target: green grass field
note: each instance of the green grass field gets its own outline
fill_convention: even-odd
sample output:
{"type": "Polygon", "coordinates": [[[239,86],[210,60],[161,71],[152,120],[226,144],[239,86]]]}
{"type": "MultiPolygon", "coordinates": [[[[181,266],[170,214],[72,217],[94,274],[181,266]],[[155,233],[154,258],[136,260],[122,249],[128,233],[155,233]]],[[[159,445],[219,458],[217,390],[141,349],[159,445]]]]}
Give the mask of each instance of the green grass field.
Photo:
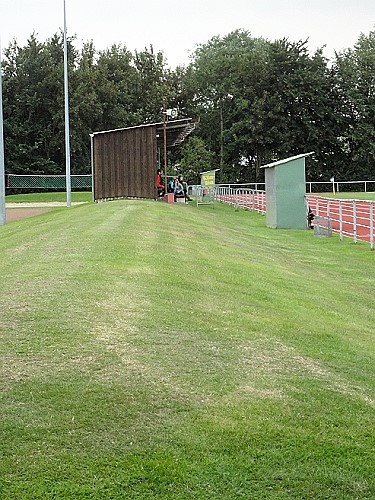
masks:
{"type": "Polygon", "coordinates": [[[339,199],[349,199],[364,200],[371,201],[375,200],[375,192],[340,192],[335,194],[331,193],[309,193],[309,194],[317,196],[321,196],[330,198],[339,199]]]}
{"type": "Polygon", "coordinates": [[[375,255],[367,245],[334,238],[314,238],[312,231],[267,230],[264,217],[228,206],[200,207],[131,200],[62,208],[0,227],[1,279],[0,354],[1,358],[0,493],[1,500],[75,499],[374,499],[374,424],[375,390],[374,307],[375,255]]]}
{"type": "MultiPolygon", "coordinates": [[[[45,193],[22,194],[14,195],[10,195],[6,196],[6,203],[19,203],[54,202],[66,202],[67,194],[64,192],[43,192],[45,193]]],[[[92,193],[88,191],[82,192],[76,192],[74,190],[71,194],[71,202],[92,202],[92,193]]]]}

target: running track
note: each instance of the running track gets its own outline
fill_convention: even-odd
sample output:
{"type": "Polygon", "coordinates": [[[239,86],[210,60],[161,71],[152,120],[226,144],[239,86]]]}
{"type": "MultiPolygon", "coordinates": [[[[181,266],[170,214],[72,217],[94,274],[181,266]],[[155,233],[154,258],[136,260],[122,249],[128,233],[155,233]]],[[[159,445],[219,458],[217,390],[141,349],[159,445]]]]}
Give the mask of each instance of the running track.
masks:
{"type": "Polygon", "coordinates": [[[351,237],[355,241],[359,240],[369,242],[373,245],[374,239],[374,217],[375,213],[374,206],[374,202],[357,200],[338,200],[308,195],[307,198],[309,205],[314,214],[322,216],[330,216],[332,223],[332,231],[342,236],[351,237]]]}
{"type": "MultiPolygon", "coordinates": [[[[374,202],[370,201],[350,200],[338,200],[320,197],[312,195],[307,195],[306,198],[308,203],[314,214],[321,216],[330,216],[332,227],[332,231],[340,235],[340,238],[344,237],[351,237],[355,242],[358,240],[369,242],[372,249],[374,244],[374,221],[375,213],[374,202]]],[[[234,190],[231,192],[219,190],[216,199],[223,202],[231,204],[235,206],[249,209],[264,214],[266,213],[266,197],[264,192],[245,192],[245,190],[234,190]]]]}

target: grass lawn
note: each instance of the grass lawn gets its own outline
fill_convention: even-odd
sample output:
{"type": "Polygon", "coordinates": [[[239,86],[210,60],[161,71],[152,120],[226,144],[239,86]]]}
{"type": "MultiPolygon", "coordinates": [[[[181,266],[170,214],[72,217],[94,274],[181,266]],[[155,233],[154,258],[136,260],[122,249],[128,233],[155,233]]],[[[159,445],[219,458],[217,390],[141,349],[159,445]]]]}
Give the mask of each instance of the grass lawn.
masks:
{"type": "Polygon", "coordinates": [[[375,192],[340,192],[335,194],[331,193],[308,193],[309,195],[322,196],[327,198],[342,199],[349,199],[364,200],[371,201],[375,200],[375,192]]]}
{"type": "MultiPolygon", "coordinates": [[[[6,195],[6,203],[16,203],[53,202],[66,202],[66,192],[46,192],[42,193],[23,194],[11,195],[6,195]]],[[[73,191],[71,194],[71,202],[92,202],[92,193],[88,191],[80,192],[73,191]]]]}
{"type": "Polygon", "coordinates": [[[29,499],[374,499],[374,424],[375,390],[374,306],[375,256],[364,243],[315,238],[311,231],[267,230],[264,217],[228,206],[200,207],[135,200],[124,200],[62,209],[0,227],[1,280],[0,352],[1,414],[0,498],[4,500],[29,499]]]}

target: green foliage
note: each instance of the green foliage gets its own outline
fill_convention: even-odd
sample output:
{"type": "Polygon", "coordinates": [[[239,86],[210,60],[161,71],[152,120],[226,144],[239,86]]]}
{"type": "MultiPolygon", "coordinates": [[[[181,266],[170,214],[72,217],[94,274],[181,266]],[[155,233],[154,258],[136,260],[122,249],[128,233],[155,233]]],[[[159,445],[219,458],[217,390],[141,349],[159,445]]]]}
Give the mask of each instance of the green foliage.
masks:
{"type": "MultiPolygon", "coordinates": [[[[153,45],[133,54],[122,44],[97,52],[92,41],[85,44],[79,53],[74,49],[73,40],[68,40],[72,173],[88,173],[90,161],[90,132],[162,121],[163,106],[177,108],[179,117],[191,117],[200,122],[195,134],[205,144],[215,168],[219,168],[219,181],[263,181],[262,164],[302,152],[315,151],[315,156],[307,162],[307,180],[329,179],[332,174],[341,179],[372,178],[375,172],[375,95],[374,84],[375,56],[375,34],[361,35],[353,49],[348,49],[337,55],[331,68],[320,49],[310,55],[305,41],[294,42],[286,39],[272,41],[252,37],[248,31],[236,30],[223,37],[217,36],[197,47],[188,66],[170,69],[162,52],[154,50],[153,45]]],[[[6,50],[3,62],[6,168],[8,173],[63,173],[65,164],[63,73],[63,40],[60,32],[42,44],[33,33],[24,48],[13,41],[6,50]]],[[[177,149],[169,154],[170,163],[182,163],[177,149]]]]}
{"type": "Polygon", "coordinates": [[[343,110],[347,125],[343,131],[341,139],[346,158],[346,173],[353,179],[369,178],[374,175],[375,153],[375,30],[367,36],[362,34],[353,49],[349,49],[337,55],[334,68],[339,88],[344,102],[343,110]]]}
{"type": "Polygon", "coordinates": [[[334,81],[320,50],[310,57],[305,42],[293,43],[285,39],[273,42],[252,38],[248,32],[236,31],[223,38],[216,37],[196,50],[193,68],[197,89],[197,101],[203,115],[202,135],[213,150],[220,156],[223,173],[241,181],[259,181],[261,175],[259,167],[269,161],[287,157],[302,152],[315,151],[318,167],[313,165],[308,173],[315,176],[326,170],[328,161],[339,149],[340,116],[338,112],[340,102],[335,89],[334,81]]]}
{"type": "MultiPolygon", "coordinates": [[[[248,143],[253,139],[257,140],[253,128],[254,120],[251,113],[259,91],[258,87],[265,69],[268,43],[262,39],[253,39],[247,31],[236,31],[223,38],[215,37],[206,44],[199,46],[195,53],[192,68],[196,89],[196,100],[201,119],[200,132],[210,149],[216,153],[219,158],[220,175],[225,176],[226,171],[231,170],[234,164],[240,168],[242,158],[256,157],[254,146],[248,143]]],[[[238,171],[236,177],[241,178],[241,171],[238,171]]]]}
{"type": "Polygon", "coordinates": [[[5,52],[6,59],[4,63],[4,126],[7,167],[7,171],[15,173],[61,173],[61,167],[63,155],[64,122],[63,111],[63,58],[62,39],[56,35],[44,44],[37,41],[36,37],[32,34],[26,47],[20,49],[14,41],[5,52]]]}
{"type": "Polygon", "coordinates": [[[207,149],[203,140],[196,136],[192,136],[187,139],[182,148],[181,155],[181,160],[179,166],[179,171],[190,184],[200,184],[200,173],[209,170],[213,168],[214,157],[212,152],[207,149]]]}
{"type": "Polygon", "coordinates": [[[144,51],[135,53],[134,64],[137,71],[137,79],[136,98],[137,106],[136,115],[138,124],[143,123],[153,123],[162,121],[162,108],[169,103],[169,96],[170,92],[168,82],[168,72],[166,68],[163,53],[159,52],[155,54],[152,45],[149,50],[145,49],[144,51]]]}

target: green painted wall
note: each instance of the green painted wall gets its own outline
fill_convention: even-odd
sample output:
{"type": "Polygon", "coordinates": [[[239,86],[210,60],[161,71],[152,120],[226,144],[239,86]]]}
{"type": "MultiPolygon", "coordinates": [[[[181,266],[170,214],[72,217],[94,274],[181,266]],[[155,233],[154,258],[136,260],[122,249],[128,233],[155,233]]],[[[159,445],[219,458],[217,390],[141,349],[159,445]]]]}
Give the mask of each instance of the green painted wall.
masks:
{"type": "Polygon", "coordinates": [[[295,229],[306,229],[305,184],[305,156],[291,159],[275,166],[270,165],[265,167],[265,172],[267,204],[266,222],[268,227],[272,228],[295,229]]]}

